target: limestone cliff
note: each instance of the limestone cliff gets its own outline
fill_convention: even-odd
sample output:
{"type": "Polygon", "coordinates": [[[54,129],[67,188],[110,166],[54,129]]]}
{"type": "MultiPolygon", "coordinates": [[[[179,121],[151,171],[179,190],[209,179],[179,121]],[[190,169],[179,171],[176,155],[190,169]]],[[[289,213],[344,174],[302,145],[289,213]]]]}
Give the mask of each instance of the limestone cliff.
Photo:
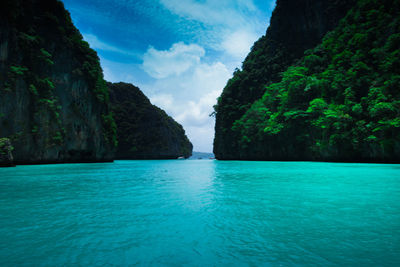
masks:
{"type": "MultiPolygon", "coordinates": [[[[357,0],[348,7],[345,15],[330,32],[325,34],[321,40],[317,41],[329,27],[320,27],[329,16],[326,11],[330,5],[330,12],[339,18],[341,1],[287,1],[277,1],[277,8],[273,15],[265,42],[265,49],[257,43],[243,65],[243,71],[238,71],[224,90],[216,108],[217,117],[215,146],[216,158],[221,159],[270,160],[299,160],[358,162],[400,162],[400,8],[400,2],[395,0],[357,0]],[[288,42],[294,46],[276,46],[274,35],[288,42]],[[281,26],[296,22],[300,24],[282,32],[281,26]],[[315,32],[319,34],[310,34],[317,37],[311,43],[308,34],[315,32]],[[298,14],[295,20],[287,14],[298,14]],[[297,54],[300,58],[296,60],[292,53],[297,54]],[[277,15],[286,14],[278,20],[277,15]],[[306,48],[311,46],[315,46],[301,53],[306,48]],[[283,73],[276,73],[280,68],[283,73]],[[295,29],[301,29],[301,34],[295,29]],[[274,55],[268,52],[275,51],[274,55]]],[[[345,1],[347,5],[353,1],[345,1]]]]}
{"type": "Polygon", "coordinates": [[[312,48],[318,44],[326,33],[334,28],[354,3],[354,0],[336,0],[332,1],[318,0],[277,0],[276,7],[272,15],[269,28],[267,30],[266,35],[261,37],[254,45],[243,63],[242,70],[237,70],[224,89],[216,107],[216,118],[214,148],[214,153],[217,159],[240,159],[240,150],[238,144],[239,137],[232,129],[234,122],[240,118],[252,104],[264,94],[266,86],[280,80],[282,72],[297,60],[302,57],[305,50],[312,48]]]}
{"type": "Polygon", "coordinates": [[[124,83],[108,83],[112,108],[117,126],[118,144],[116,155],[116,159],[174,159],[181,156],[187,158],[192,155],[192,145],[188,139],[182,126],[175,121],[162,110],[151,104],[148,98],[136,87],[130,84],[124,83]]]}
{"type": "Polygon", "coordinates": [[[113,151],[116,144],[115,125],[108,106],[109,96],[97,55],[82,38],[78,30],[74,27],[69,14],[65,9],[61,1],[53,0],[2,0],[0,6],[0,137],[9,137],[14,147],[14,163],[32,164],[41,163],[113,161],[113,151]]]}

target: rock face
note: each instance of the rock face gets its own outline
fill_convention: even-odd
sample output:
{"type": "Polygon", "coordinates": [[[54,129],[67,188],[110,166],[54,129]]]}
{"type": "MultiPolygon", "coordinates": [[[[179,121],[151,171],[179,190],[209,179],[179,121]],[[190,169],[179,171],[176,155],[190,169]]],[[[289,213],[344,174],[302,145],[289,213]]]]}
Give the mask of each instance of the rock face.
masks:
{"type": "Polygon", "coordinates": [[[0,167],[11,167],[15,166],[13,162],[13,157],[12,152],[13,148],[9,139],[7,138],[0,138],[0,167]]]}
{"type": "Polygon", "coordinates": [[[317,0],[277,0],[276,6],[271,18],[270,25],[265,35],[257,41],[243,63],[242,70],[235,71],[234,76],[230,79],[225,87],[216,107],[216,118],[214,148],[214,153],[217,159],[240,159],[240,149],[238,145],[239,136],[232,130],[234,122],[240,118],[252,104],[264,94],[265,86],[280,80],[282,72],[297,60],[302,57],[305,50],[310,49],[318,44],[326,33],[334,28],[354,3],[354,0],[337,0],[333,1],[317,0]]]}
{"type": "Polygon", "coordinates": [[[112,108],[117,125],[118,145],[116,155],[116,159],[175,159],[181,156],[187,158],[191,156],[193,147],[186,135],[181,125],[175,121],[162,110],[151,104],[148,98],[136,87],[130,84],[124,83],[108,83],[112,108]]]}
{"type": "MultiPolygon", "coordinates": [[[[275,71],[257,62],[274,62],[268,49],[264,50],[256,44],[244,63],[243,71],[238,71],[224,90],[216,108],[217,116],[215,149],[217,159],[274,160],[305,160],[359,162],[400,162],[400,33],[400,2],[393,0],[376,1],[372,0],[360,0],[352,3],[344,17],[332,31],[325,35],[319,44],[308,50],[288,67],[288,61],[276,62],[276,69],[285,67],[279,78],[275,71]],[[258,91],[255,85],[263,84],[262,92],[258,91]],[[242,99],[243,93],[250,96],[242,99]]],[[[267,35],[272,34],[274,27],[279,27],[276,18],[286,4],[291,3],[293,12],[299,12],[312,20],[318,25],[323,17],[304,12],[321,6],[322,1],[279,1],[267,35]]],[[[297,49],[285,47],[285,50],[277,49],[275,54],[278,58],[297,49]]],[[[281,31],[281,36],[299,36],[296,31],[281,31]]],[[[326,1],[333,11],[340,1],[326,1]]],[[[308,28],[306,20],[299,20],[304,22],[304,29],[308,28]]],[[[324,9],[316,8],[320,14],[324,9]]],[[[267,48],[270,40],[266,39],[267,48]]]]}
{"type": "Polygon", "coordinates": [[[0,137],[6,137],[11,140],[15,148],[13,152],[15,163],[28,164],[43,163],[112,161],[114,148],[116,144],[115,124],[108,106],[108,92],[96,52],[89,47],[72,23],[69,13],[65,10],[61,1],[53,0],[2,0],[0,6],[0,137]]]}

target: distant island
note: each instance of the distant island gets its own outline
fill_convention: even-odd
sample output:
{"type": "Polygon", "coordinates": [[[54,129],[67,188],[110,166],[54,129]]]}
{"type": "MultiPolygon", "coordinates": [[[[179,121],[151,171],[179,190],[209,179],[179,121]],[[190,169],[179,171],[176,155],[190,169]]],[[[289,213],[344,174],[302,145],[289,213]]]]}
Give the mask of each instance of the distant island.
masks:
{"type": "Polygon", "coordinates": [[[215,157],[216,156],[212,153],[200,152],[193,151],[192,156],[188,158],[192,160],[195,159],[214,159],[215,157]]]}

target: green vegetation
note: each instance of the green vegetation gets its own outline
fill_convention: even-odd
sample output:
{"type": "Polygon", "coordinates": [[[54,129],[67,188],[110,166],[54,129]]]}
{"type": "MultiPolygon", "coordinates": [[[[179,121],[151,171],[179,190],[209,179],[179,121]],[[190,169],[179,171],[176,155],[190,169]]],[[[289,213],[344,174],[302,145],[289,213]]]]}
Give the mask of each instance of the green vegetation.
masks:
{"type": "Polygon", "coordinates": [[[0,157],[3,156],[7,155],[8,153],[13,151],[14,149],[14,148],[10,143],[10,139],[6,138],[0,138],[0,157]]]}
{"type": "Polygon", "coordinates": [[[28,69],[24,67],[20,66],[10,66],[10,69],[11,75],[19,76],[23,76],[28,69]]]}
{"type": "Polygon", "coordinates": [[[39,55],[40,59],[49,65],[54,65],[54,62],[51,60],[52,56],[50,53],[43,48],[40,49],[41,54],[39,55]]]}
{"type": "Polygon", "coordinates": [[[110,112],[110,113],[106,115],[102,115],[102,119],[104,127],[105,135],[104,137],[106,141],[116,147],[118,146],[117,135],[117,126],[112,112],[110,112]]]}
{"type": "MultiPolygon", "coordinates": [[[[243,63],[241,70],[237,69],[233,74],[233,78],[229,80],[222,93],[215,108],[216,123],[215,128],[214,153],[218,159],[245,159],[249,156],[242,154],[243,150],[239,145],[239,141],[243,136],[237,131],[233,131],[234,122],[242,117],[255,101],[261,98],[265,92],[266,87],[281,80],[283,72],[303,56],[305,50],[313,48],[320,43],[324,35],[330,30],[337,26],[338,22],[354,4],[355,0],[343,0],[327,1],[311,0],[306,3],[293,0],[277,1],[277,5],[272,15],[270,25],[265,35],[260,38],[254,45],[243,63]]],[[[313,57],[307,60],[318,60],[313,57]]],[[[251,135],[246,137],[253,139],[251,135]]],[[[259,154],[258,150],[255,154],[259,154]]]]}
{"type": "MultiPolygon", "coordinates": [[[[360,0],[355,7],[351,9],[335,30],[326,35],[322,43],[312,50],[306,51],[303,58],[284,72],[281,81],[266,85],[263,96],[249,107],[243,106],[245,114],[234,122],[232,129],[237,137],[238,148],[243,158],[278,159],[297,159],[367,161],[396,161],[400,159],[400,2],[392,0],[381,1],[369,0],[360,0]]],[[[221,110],[219,105],[215,111],[221,110]]],[[[225,110],[231,108],[224,105],[225,110]]]]}
{"type": "Polygon", "coordinates": [[[12,146],[9,138],[0,138],[0,167],[11,167],[15,166],[13,163],[13,159],[12,152],[14,149],[14,147],[12,146]]]}

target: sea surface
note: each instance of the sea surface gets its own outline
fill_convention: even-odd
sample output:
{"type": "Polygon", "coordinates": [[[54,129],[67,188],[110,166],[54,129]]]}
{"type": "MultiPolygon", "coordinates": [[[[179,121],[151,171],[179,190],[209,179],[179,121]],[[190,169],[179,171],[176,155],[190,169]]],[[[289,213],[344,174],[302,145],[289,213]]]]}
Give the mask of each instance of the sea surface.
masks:
{"type": "Polygon", "coordinates": [[[400,266],[400,165],[321,163],[299,162],[229,162],[209,160],[172,160],[168,161],[119,161],[102,164],[73,164],[26,166],[0,169],[0,266],[286,266],[400,266]]]}

